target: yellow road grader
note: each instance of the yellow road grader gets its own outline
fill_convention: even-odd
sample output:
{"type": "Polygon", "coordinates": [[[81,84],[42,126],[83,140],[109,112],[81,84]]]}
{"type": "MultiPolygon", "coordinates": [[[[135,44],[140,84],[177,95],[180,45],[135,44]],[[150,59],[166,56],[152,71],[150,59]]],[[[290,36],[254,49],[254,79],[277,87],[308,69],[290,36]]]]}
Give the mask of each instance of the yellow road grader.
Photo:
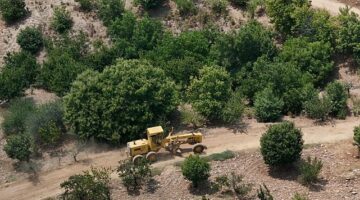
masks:
{"type": "Polygon", "coordinates": [[[149,162],[155,162],[157,159],[157,152],[162,148],[174,154],[181,154],[181,150],[180,145],[187,144],[194,145],[192,149],[194,153],[199,154],[203,152],[207,147],[201,144],[203,137],[202,133],[198,132],[197,133],[193,133],[179,134],[173,135],[172,130],[166,137],[162,127],[160,125],[155,127],[147,128],[147,139],[143,139],[127,142],[127,153],[129,157],[131,157],[133,162],[135,163],[142,159],[146,158],[149,162]]]}

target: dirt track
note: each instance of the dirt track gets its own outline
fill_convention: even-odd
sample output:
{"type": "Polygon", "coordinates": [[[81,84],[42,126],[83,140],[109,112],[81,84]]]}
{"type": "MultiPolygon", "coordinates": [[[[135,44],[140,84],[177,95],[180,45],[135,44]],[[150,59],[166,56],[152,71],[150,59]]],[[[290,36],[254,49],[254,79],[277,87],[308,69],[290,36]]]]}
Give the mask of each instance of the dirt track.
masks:
{"type": "MultiPolygon", "coordinates": [[[[35,183],[26,179],[16,181],[12,183],[0,186],[0,199],[22,200],[39,199],[54,196],[61,193],[59,186],[59,184],[70,176],[88,169],[92,166],[115,167],[117,166],[119,160],[125,157],[124,149],[117,150],[89,155],[88,159],[76,164],[65,166],[59,169],[43,173],[39,177],[39,181],[35,183]]],[[[231,129],[223,128],[213,128],[208,130],[204,142],[208,147],[207,154],[219,152],[229,149],[236,151],[252,148],[257,148],[259,145],[259,139],[261,135],[266,129],[267,124],[261,124],[250,121],[247,128],[247,133],[242,133],[234,134],[231,129]]],[[[329,124],[322,126],[311,124],[308,119],[296,119],[296,126],[301,128],[304,134],[304,139],[306,144],[315,143],[322,143],[333,142],[352,138],[353,131],[353,127],[359,124],[359,118],[349,118],[345,121],[336,121],[334,125],[329,124]]],[[[155,166],[166,165],[182,159],[181,157],[171,158],[166,158],[170,156],[164,156],[167,160],[158,162],[155,166]]]]}

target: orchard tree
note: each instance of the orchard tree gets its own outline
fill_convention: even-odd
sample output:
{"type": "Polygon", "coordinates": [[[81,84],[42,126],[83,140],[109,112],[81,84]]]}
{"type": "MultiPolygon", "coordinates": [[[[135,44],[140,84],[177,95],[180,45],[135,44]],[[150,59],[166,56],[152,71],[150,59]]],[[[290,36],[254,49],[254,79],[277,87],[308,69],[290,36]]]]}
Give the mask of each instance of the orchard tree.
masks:
{"type": "Polygon", "coordinates": [[[123,0],[99,0],[98,3],[98,11],[97,11],[100,18],[104,23],[104,25],[108,26],[111,25],[112,21],[122,17],[122,16],[125,11],[125,1],[123,0]]]}
{"type": "Polygon", "coordinates": [[[63,7],[56,7],[54,10],[54,15],[52,19],[51,26],[56,32],[60,33],[64,33],[68,31],[72,28],[73,24],[73,20],[69,11],[68,11],[63,7]]]}
{"type": "Polygon", "coordinates": [[[70,178],[59,185],[66,191],[61,195],[61,199],[72,200],[79,199],[84,199],[84,200],[88,199],[111,200],[110,185],[109,187],[110,181],[110,174],[109,170],[105,169],[100,169],[92,168],[88,171],[84,171],[84,173],[75,175],[68,177],[70,178]]]}
{"type": "Polygon", "coordinates": [[[269,88],[267,88],[262,91],[256,94],[255,99],[254,105],[255,111],[255,115],[258,121],[265,122],[273,122],[279,120],[282,114],[282,110],[284,105],[284,102],[274,94],[273,90],[269,88]]]}
{"type": "Polygon", "coordinates": [[[226,103],[224,108],[222,112],[222,121],[226,122],[227,123],[235,123],[241,120],[245,108],[244,101],[243,97],[239,91],[238,91],[231,93],[231,96],[226,103]]]}
{"type": "Polygon", "coordinates": [[[178,96],[173,82],[169,80],[161,69],[154,67],[146,61],[132,60],[119,60],[115,65],[107,68],[101,73],[88,70],[83,73],[75,80],[69,93],[64,97],[65,115],[66,120],[76,133],[82,138],[93,138],[114,144],[124,143],[133,139],[139,138],[141,134],[147,127],[156,125],[167,119],[167,116],[175,110],[178,103],[178,96]]]}
{"type": "Polygon", "coordinates": [[[218,65],[223,66],[230,70],[238,70],[242,67],[249,62],[254,62],[261,56],[273,57],[276,53],[276,48],[273,42],[272,33],[264,27],[257,21],[251,21],[247,23],[247,24],[240,28],[239,32],[220,35],[213,46],[211,52],[211,57],[218,65]]]}
{"type": "Polygon", "coordinates": [[[149,163],[146,159],[141,160],[135,164],[132,160],[126,160],[122,161],[117,169],[118,174],[127,190],[132,191],[140,189],[145,182],[150,178],[151,174],[151,169],[149,163]]]}
{"type": "Polygon", "coordinates": [[[267,0],[266,3],[266,11],[277,31],[278,31],[284,34],[290,34],[293,26],[295,25],[294,12],[296,8],[304,6],[309,7],[312,5],[306,0],[267,0]]]}
{"type": "Polygon", "coordinates": [[[229,73],[225,69],[218,66],[207,66],[200,70],[200,73],[199,77],[192,80],[187,92],[188,94],[189,100],[196,111],[211,120],[221,119],[222,110],[223,110],[229,97],[231,96],[231,81],[229,73]]]}
{"type": "Polygon", "coordinates": [[[272,167],[290,164],[300,159],[303,147],[303,143],[302,134],[300,130],[296,128],[294,124],[290,122],[283,122],[283,123],[272,125],[262,136],[260,140],[261,149],[261,153],[266,164],[272,167]]]}
{"type": "Polygon", "coordinates": [[[21,30],[17,37],[17,42],[23,50],[27,51],[33,54],[35,54],[39,52],[39,51],[43,46],[43,37],[42,33],[40,29],[35,27],[26,27],[25,29],[21,30]]]}
{"type": "Polygon", "coordinates": [[[198,155],[194,156],[195,155],[190,155],[190,156],[186,158],[184,162],[182,163],[181,170],[184,177],[188,180],[190,180],[195,188],[198,187],[199,183],[200,183],[207,180],[210,176],[210,172],[211,168],[209,163],[203,158],[199,157],[198,155]]]}
{"type": "Polygon", "coordinates": [[[350,7],[340,8],[340,15],[338,15],[337,20],[339,24],[337,31],[336,43],[337,45],[337,50],[345,54],[351,55],[356,51],[354,50],[359,49],[360,37],[360,20],[358,15],[350,10],[350,7]]]}
{"type": "Polygon", "coordinates": [[[331,103],[331,115],[338,118],[343,119],[345,119],[347,114],[347,101],[348,95],[344,85],[341,83],[336,81],[328,84],[325,89],[326,95],[329,99],[331,103]]]}
{"type": "Polygon", "coordinates": [[[20,19],[25,17],[28,13],[29,12],[26,8],[26,4],[24,0],[0,0],[0,12],[3,19],[6,23],[11,23],[16,21],[20,19]]]}
{"type": "Polygon", "coordinates": [[[32,143],[31,138],[29,135],[25,134],[16,134],[18,135],[13,135],[9,137],[6,139],[6,143],[4,147],[4,150],[8,156],[9,157],[13,159],[16,159],[20,161],[29,161],[32,151],[31,152],[32,143]]]}
{"type": "Polygon", "coordinates": [[[332,108],[332,104],[329,98],[326,96],[321,97],[320,99],[317,95],[305,102],[304,107],[306,114],[310,118],[318,120],[323,121],[327,120],[331,112],[332,108]]]}

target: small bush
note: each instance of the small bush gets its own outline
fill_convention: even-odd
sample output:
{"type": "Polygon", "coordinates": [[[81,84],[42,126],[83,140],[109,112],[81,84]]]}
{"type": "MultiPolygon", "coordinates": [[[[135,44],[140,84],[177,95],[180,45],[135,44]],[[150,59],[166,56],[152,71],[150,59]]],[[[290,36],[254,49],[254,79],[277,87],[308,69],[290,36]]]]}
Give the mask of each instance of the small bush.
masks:
{"type": "Polygon", "coordinates": [[[36,54],[43,46],[43,37],[42,33],[40,29],[35,27],[26,27],[25,29],[21,30],[17,37],[17,42],[23,50],[27,51],[33,54],[36,54]]]}
{"type": "Polygon", "coordinates": [[[215,180],[215,186],[216,188],[221,190],[222,193],[226,193],[230,192],[234,194],[237,198],[241,199],[246,198],[249,193],[251,192],[252,188],[252,184],[242,183],[244,182],[243,180],[244,176],[236,174],[235,172],[231,172],[231,173],[228,177],[228,175],[216,177],[215,180]]]}
{"type": "Polygon", "coordinates": [[[255,115],[258,121],[263,122],[273,122],[279,120],[282,114],[282,110],[284,105],[284,103],[280,98],[276,97],[272,89],[267,88],[263,90],[263,91],[256,94],[255,99],[254,105],[255,111],[255,115]]]}
{"type": "Polygon", "coordinates": [[[68,180],[59,185],[66,191],[61,195],[61,199],[71,200],[80,199],[88,199],[111,200],[111,197],[109,185],[110,179],[110,174],[109,170],[105,169],[101,169],[91,168],[91,171],[86,171],[82,174],[70,176],[68,180]]]}
{"type": "Polygon", "coordinates": [[[228,7],[228,1],[226,0],[210,0],[210,6],[213,12],[214,12],[219,15],[223,14],[227,14],[228,12],[227,5],[228,7]]]}
{"type": "Polygon", "coordinates": [[[30,159],[30,156],[32,152],[31,149],[32,144],[30,135],[24,134],[17,134],[19,135],[14,135],[10,136],[6,139],[6,143],[4,147],[4,150],[8,156],[9,157],[13,159],[16,159],[20,161],[27,161],[27,163],[30,159]]]}
{"type": "Polygon", "coordinates": [[[257,191],[257,196],[259,199],[260,200],[274,200],[274,199],[271,194],[270,191],[265,184],[261,185],[260,184],[260,188],[257,191]]]}
{"type": "Polygon", "coordinates": [[[54,14],[52,19],[51,26],[53,29],[59,33],[63,33],[66,32],[71,29],[73,25],[73,21],[69,11],[68,13],[64,7],[56,7],[54,11],[54,14]]]}
{"type": "Polygon", "coordinates": [[[65,126],[63,122],[63,113],[62,104],[59,102],[50,103],[41,105],[37,108],[35,112],[34,112],[28,116],[26,122],[27,132],[35,138],[35,143],[42,146],[48,147],[52,147],[58,144],[62,138],[65,131],[65,126]]]}
{"type": "Polygon", "coordinates": [[[195,129],[196,129],[205,125],[206,123],[206,118],[191,108],[187,108],[186,106],[181,106],[180,113],[181,123],[185,125],[190,125],[195,129]]]}
{"type": "Polygon", "coordinates": [[[347,114],[347,101],[348,95],[345,86],[339,82],[332,82],[327,85],[325,89],[326,95],[329,99],[331,103],[331,115],[340,119],[345,119],[347,114]]]}
{"type": "Polygon", "coordinates": [[[208,156],[205,158],[211,161],[222,161],[233,158],[235,157],[235,153],[233,151],[227,150],[221,153],[215,153],[208,156]]]}
{"type": "Polygon", "coordinates": [[[197,10],[197,9],[193,0],[176,0],[175,2],[179,11],[180,15],[189,15],[196,14],[197,10]]]}
{"type": "Polygon", "coordinates": [[[99,0],[98,3],[98,12],[99,16],[106,26],[112,25],[111,24],[111,22],[116,20],[118,18],[122,17],[122,16],[125,11],[125,1],[123,0],[99,0]]]}
{"type": "Polygon", "coordinates": [[[35,106],[33,100],[31,99],[25,98],[27,99],[18,99],[11,102],[7,113],[5,114],[3,123],[2,124],[2,128],[4,132],[6,135],[19,134],[24,133],[26,129],[26,118],[35,110],[35,106]]]}
{"type": "Polygon", "coordinates": [[[139,5],[146,10],[153,9],[163,5],[166,0],[135,0],[135,5],[139,5]]]}
{"type": "Polygon", "coordinates": [[[332,106],[331,105],[331,101],[325,96],[321,98],[317,97],[314,97],[310,100],[305,102],[304,107],[306,113],[308,117],[322,121],[323,121],[327,120],[331,111],[332,106]]]}
{"type": "Polygon", "coordinates": [[[303,147],[302,133],[299,129],[295,128],[295,124],[288,122],[284,122],[279,124],[273,125],[267,130],[265,134],[263,134],[260,140],[261,149],[261,153],[266,164],[272,166],[279,166],[293,163],[293,162],[298,160],[300,158],[303,147]]]}
{"type": "Polygon", "coordinates": [[[241,120],[242,117],[244,112],[244,104],[242,95],[238,92],[234,92],[230,98],[225,105],[225,106],[222,112],[222,121],[223,121],[230,124],[235,123],[241,120]]]}
{"type": "Polygon", "coordinates": [[[299,179],[301,183],[305,185],[309,185],[317,181],[323,165],[322,161],[315,157],[313,160],[311,157],[307,157],[307,160],[301,163],[299,168],[300,172],[300,176],[299,179]]]}
{"type": "Polygon", "coordinates": [[[291,200],[310,200],[305,196],[307,195],[296,193],[295,194],[292,198],[291,200]]]}
{"type": "Polygon", "coordinates": [[[80,8],[84,11],[90,11],[94,8],[94,4],[93,0],[74,0],[80,4],[80,8]]]}
{"type": "Polygon", "coordinates": [[[130,191],[140,189],[144,183],[145,182],[146,182],[151,175],[151,171],[149,163],[144,159],[143,158],[140,162],[135,164],[130,160],[121,161],[117,171],[125,187],[130,191]]]}
{"type": "Polygon", "coordinates": [[[7,23],[11,23],[23,18],[28,14],[28,10],[26,9],[26,5],[24,0],[0,0],[0,12],[2,17],[7,23]]]}
{"type": "Polygon", "coordinates": [[[186,158],[181,167],[182,173],[185,178],[186,179],[191,181],[194,188],[195,186],[195,188],[202,182],[208,180],[208,179],[210,175],[210,165],[205,159],[201,158],[197,155],[196,156],[190,155],[190,156],[186,158]]]}

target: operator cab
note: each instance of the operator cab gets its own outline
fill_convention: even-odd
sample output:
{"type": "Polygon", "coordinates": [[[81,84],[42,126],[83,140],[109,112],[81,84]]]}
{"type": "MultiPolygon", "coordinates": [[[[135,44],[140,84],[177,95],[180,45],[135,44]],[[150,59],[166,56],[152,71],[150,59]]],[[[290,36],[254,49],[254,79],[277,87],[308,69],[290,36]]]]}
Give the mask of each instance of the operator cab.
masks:
{"type": "Polygon", "coordinates": [[[147,134],[150,147],[150,149],[154,151],[158,151],[161,147],[162,142],[164,138],[164,132],[162,127],[160,126],[155,126],[157,127],[152,127],[147,129],[147,134]]]}

